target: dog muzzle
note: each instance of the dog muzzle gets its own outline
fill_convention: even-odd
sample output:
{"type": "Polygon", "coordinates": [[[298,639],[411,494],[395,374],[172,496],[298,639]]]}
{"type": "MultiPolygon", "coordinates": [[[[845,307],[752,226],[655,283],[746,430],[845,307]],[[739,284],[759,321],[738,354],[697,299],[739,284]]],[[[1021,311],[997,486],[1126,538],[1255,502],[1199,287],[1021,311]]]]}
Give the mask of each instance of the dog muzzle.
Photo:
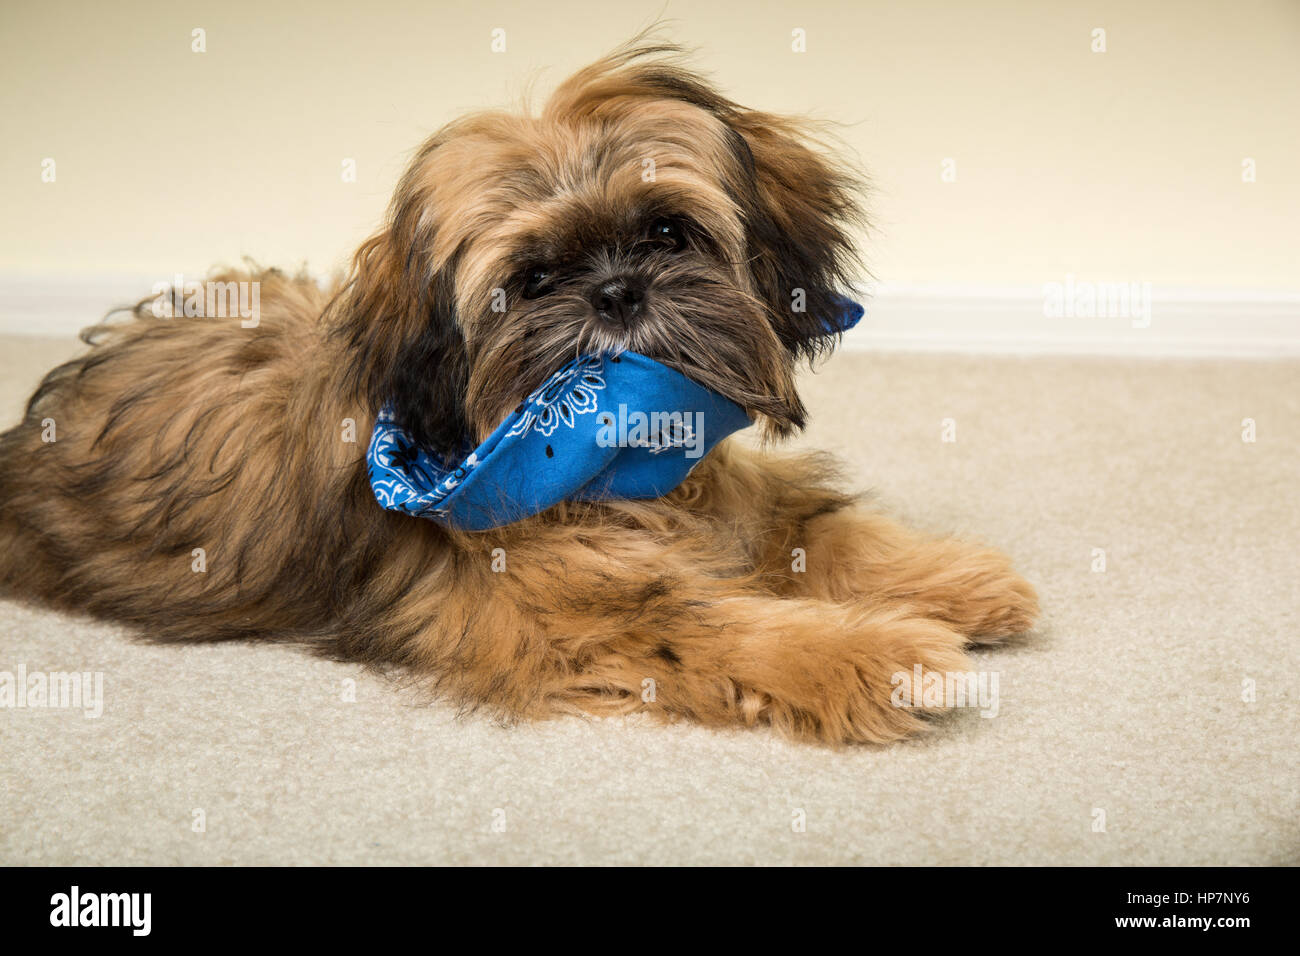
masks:
{"type": "MultiPolygon", "coordinates": [[[[657,498],[674,490],[721,440],[752,423],[745,410],[722,395],[639,353],[626,352],[616,355],[582,356],[566,364],[543,383],[479,445],[458,461],[448,463],[416,443],[398,426],[387,406],[377,416],[367,455],[369,481],[380,506],[466,531],[480,531],[506,525],[541,512],[561,502],[657,498]]],[[[842,314],[827,324],[827,334],[837,334],[855,326],[864,312],[859,304],[845,300],[842,314]]]]}

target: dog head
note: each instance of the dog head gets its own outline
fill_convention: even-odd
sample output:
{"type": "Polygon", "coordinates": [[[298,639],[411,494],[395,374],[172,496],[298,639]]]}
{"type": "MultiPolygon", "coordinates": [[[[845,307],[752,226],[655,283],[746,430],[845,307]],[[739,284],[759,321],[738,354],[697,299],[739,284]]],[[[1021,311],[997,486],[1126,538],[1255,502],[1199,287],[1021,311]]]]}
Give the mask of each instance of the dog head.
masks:
{"type": "Polygon", "coordinates": [[[719,95],[700,76],[679,65],[675,47],[632,45],[579,72],[559,87],[538,116],[492,112],[468,116],[441,129],[421,147],[397,188],[385,227],[361,247],[339,298],[338,328],[350,348],[353,383],[373,409],[388,403],[415,440],[450,455],[469,437],[479,442],[555,369],[579,354],[632,350],[653,358],[737,402],[779,436],[804,425],[805,411],[793,383],[797,362],[827,347],[826,324],[854,270],[852,229],[860,219],[855,178],[827,154],[810,146],[809,132],[801,122],[742,108],[719,95]]]}

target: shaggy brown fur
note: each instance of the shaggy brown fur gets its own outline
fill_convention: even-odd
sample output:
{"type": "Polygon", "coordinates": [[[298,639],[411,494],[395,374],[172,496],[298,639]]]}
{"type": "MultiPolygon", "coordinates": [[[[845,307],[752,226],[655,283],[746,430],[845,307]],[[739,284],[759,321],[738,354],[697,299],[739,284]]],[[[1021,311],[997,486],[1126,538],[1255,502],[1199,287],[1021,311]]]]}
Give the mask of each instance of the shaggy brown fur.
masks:
{"type": "Polygon", "coordinates": [[[630,348],[661,360],[742,404],[775,437],[802,426],[805,412],[793,385],[797,361],[819,348],[815,333],[851,270],[855,180],[810,142],[800,123],[735,106],[678,63],[672,48],[630,46],[575,75],[556,92],[539,117],[492,112],[456,121],[426,142],[398,187],[386,226],[358,251],[350,278],[334,291],[272,271],[218,277],[261,283],[261,322],[249,330],[236,319],[152,317],[147,299],[130,322],[91,329],[92,351],[48,374],[18,427],[0,437],[0,580],[6,592],[130,623],[156,639],[291,638],[366,663],[406,666],[458,701],[513,717],[644,711],[717,725],[768,723],[796,737],[828,742],[889,741],[921,728],[925,710],[891,703],[894,672],[967,670],[964,645],[1027,630],[1037,611],[1033,591],[998,553],[953,540],[931,540],[857,507],[820,458],[779,458],[723,442],[673,494],[659,500],[568,504],[505,528],[470,535],[380,509],[367,484],[364,447],[378,407],[393,401],[404,426],[439,452],[485,434],[550,372],[578,352],[630,348]],[[643,294],[631,322],[604,311],[592,291],[613,280],[638,284],[643,294]],[[795,548],[807,552],[806,572],[791,566],[795,548]]]}

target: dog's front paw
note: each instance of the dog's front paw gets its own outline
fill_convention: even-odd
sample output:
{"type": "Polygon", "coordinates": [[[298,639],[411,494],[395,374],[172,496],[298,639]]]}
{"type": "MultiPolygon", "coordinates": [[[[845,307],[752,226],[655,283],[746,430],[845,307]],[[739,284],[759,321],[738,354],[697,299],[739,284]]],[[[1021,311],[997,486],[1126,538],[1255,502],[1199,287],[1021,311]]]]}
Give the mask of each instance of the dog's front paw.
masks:
{"type": "Polygon", "coordinates": [[[910,556],[903,566],[895,569],[884,590],[883,596],[908,606],[918,613],[945,622],[973,643],[986,643],[1029,631],[1039,616],[1039,605],[1035,588],[1011,568],[1010,558],[1000,552],[950,539],[910,556]]]}
{"type": "Polygon", "coordinates": [[[949,675],[970,671],[970,662],[963,649],[967,638],[937,619],[910,616],[906,608],[883,606],[860,611],[841,638],[824,637],[820,648],[811,642],[797,660],[792,660],[768,688],[766,715],[778,728],[793,736],[816,739],[826,743],[881,743],[913,736],[927,727],[927,718],[948,709],[948,701],[913,692],[913,684],[937,678],[942,685],[949,675]]]}
{"type": "Polygon", "coordinates": [[[996,640],[1031,630],[1039,615],[1039,604],[1035,588],[1011,569],[1009,559],[997,552],[987,552],[987,556],[977,561],[966,584],[952,600],[948,609],[948,620],[959,630],[977,643],[996,640]]]}

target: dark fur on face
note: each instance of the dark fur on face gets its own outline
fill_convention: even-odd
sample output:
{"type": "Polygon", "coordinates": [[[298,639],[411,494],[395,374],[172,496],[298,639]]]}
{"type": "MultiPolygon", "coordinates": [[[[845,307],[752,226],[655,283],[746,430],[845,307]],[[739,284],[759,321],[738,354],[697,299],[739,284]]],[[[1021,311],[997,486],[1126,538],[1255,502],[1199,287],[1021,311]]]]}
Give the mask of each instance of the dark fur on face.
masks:
{"type": "Polygon", "coordinates": [[[452,456],[487,433],[558,365],[580,352],[630,348],[658,359],[743,404],[777,436],[803,425],[805,413],[792,381],[796,364],[829,344],[820,334],[851,268],[852,178],[808,142],[801,123],[737,107],[677,63],[673,49],[631,46],[579,73],[558,89],[539,116],[485,113],[450,124],[421,148],[396,191],[387,225],[358,250],[349,279],[332,290],[273,270],[219,274],[213,280],[260,282],[261,323],[249,330],[230,318],[154,318],[147,298],[127,323],[103,323],[86,336],[93,349],[48,373],[18,426],[0,436],[0,592],[131,624],[153,640],[281,639],[299,641],[333,657],[402,669],[467,709],[484,707],[506,719],[640,711],[715,725],[766,723],[792,736],[831,743],[890,740],[919,731],[937,704],[893,701],[892,674],[970,669],[963,647],[1026,630],[1038,609],[1033,591],[997,552],[958,541],[927,538],[857,506],[820,455],[779,456],[723,440],[671,494],[655,500],[569,502],[512,525],[472,534],[380,509],[367,482],[365,443],[381,405],[393,402],[404,424],[431,448],[452,456]]]}
{"type": "Polygon", "coordinates": [[[422,442],[450,456],[460,451],[466,434],[481,440],[525,396],[565,361],[585,352],[639,351],[668,365],[740,403],[779,436],[804,425],[805,411],[792,381],[796,362],[826,347],[823,322],[834,313],[833,296],[846,288],[854,259],[850,230],[860,222],[853,177],[826,155],[807,146],[808,130],[796,122],[738,107],[672,60],[672,47],[628,49],[579,72],[557,90],[538,117],[488,112],[454,122],[424,144],[396,190],[387,225],[357,255],[355,276],[339,304],[343,333],[357,353],[358,385],[374,404],[392,401],[400,421],[422,442]]]}

